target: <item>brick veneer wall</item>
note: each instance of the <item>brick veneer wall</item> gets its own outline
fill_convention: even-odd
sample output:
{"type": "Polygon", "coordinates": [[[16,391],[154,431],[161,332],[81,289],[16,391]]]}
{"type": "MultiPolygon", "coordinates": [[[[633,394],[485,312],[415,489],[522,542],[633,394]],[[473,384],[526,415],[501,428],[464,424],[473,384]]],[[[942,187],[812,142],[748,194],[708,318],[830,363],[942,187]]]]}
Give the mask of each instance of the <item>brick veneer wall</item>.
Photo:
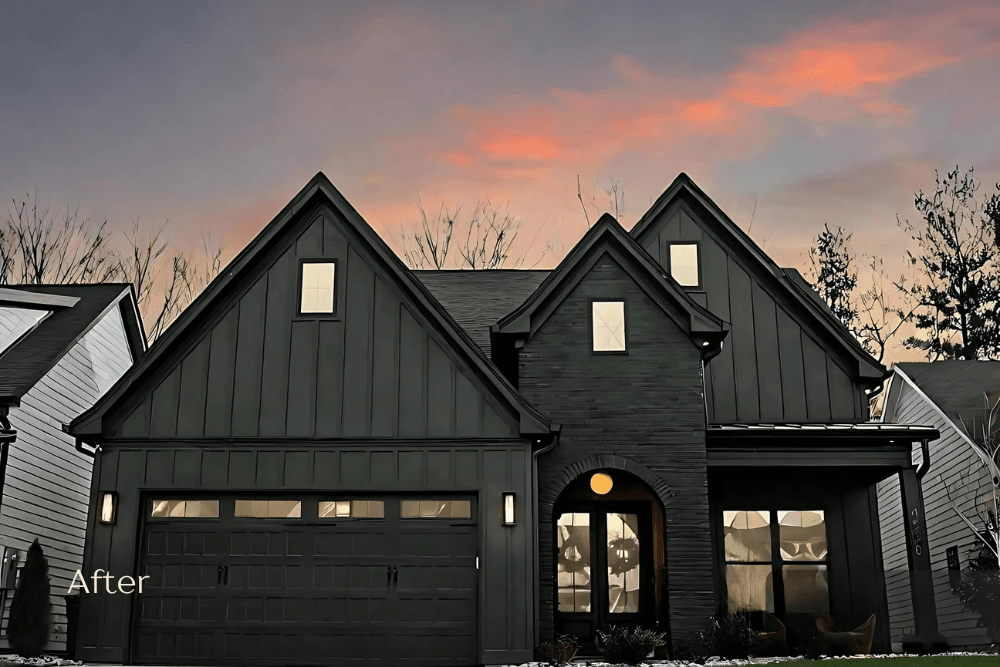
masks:
{"type": "Polygon", "coordinates": [[[714,610],[711,539],[709,529],[705,439],[705,418],[700,353],[682,330],[670,319],[613,259],[605,255],[519,352],[519,390],[555,423],[563,424],[558,447],[539,458],[540,523],[540,628],[542,642],[551,638],[554,631],[554,583],[553,504],[566,484],[585,468],[606,467],[628,469],[644,480],[664,503],[666,524],[666,550],[669,620],[674,643],[706,625],[714,610]],[[625,298],[628,355],[591,354],[592,338],[589,313],[591,298],[625,298]]]}

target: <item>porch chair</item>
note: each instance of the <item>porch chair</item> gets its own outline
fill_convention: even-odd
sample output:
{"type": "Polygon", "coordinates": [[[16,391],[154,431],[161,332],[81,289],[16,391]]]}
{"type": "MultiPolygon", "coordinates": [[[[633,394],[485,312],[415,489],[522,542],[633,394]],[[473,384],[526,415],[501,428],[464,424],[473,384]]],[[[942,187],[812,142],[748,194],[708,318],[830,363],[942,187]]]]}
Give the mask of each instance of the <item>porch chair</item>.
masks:
{"type": "Polygon", "coordinates": [[[827,612],[816,619],[816,625],[827,655],[854,655],[869,654],[873,640],[876,621],[876,615],[872,614],[866,622],[854,630],[845,632],[833,632],[833,618],[827,612]]]}

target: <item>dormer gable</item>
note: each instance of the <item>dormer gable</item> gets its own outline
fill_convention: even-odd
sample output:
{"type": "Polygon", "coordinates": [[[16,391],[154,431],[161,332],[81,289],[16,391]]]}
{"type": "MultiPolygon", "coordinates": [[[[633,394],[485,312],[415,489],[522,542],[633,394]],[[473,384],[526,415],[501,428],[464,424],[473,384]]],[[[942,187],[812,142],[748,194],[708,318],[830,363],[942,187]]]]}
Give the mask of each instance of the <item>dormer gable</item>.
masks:
{"type": "Polygon", "coordinates": [[[696,244],[701,283],[685,289],[692,298],[732,326],[732,344],[711,364],[705,380],[710,421],[757,423],[792,422],[863,421],[868,418],[867,393],[886,377],[886,369],[867,353],[839,321],[823,309],[796,272],[785,271],[775,263],[683,172],[633,227],[629,235],[666,270],[670,270],[670,247],[675,244],[696,244]]]}

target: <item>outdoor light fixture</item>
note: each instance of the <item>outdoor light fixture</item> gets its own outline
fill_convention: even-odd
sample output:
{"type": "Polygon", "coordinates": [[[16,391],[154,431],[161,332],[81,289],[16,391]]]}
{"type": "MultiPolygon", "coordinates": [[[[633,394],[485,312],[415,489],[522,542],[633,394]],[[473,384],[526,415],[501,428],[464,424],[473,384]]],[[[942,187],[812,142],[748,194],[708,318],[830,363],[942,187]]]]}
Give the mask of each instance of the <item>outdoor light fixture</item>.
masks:
{"type": "Polygon", "coordinates": [[[515,525],[515,492],[505,492],[502,494],[503,500],[503,526],[511,526],[515,525]]]}
{"type": "Polygon", "coordinates": [[[607,494],[612,489],[613,481],[609,474],[603,473],[595,473],[592,477],[590,483],[591,488],[596,494],[603,495],[607,494]]]}
{"type": "Polygon", "coordinates": [[[117,506],[117,493],[113,492],[101,492],[99,499],[99,506],[100,510],[99,523],[111,525],[115,523],[117,506]]]}

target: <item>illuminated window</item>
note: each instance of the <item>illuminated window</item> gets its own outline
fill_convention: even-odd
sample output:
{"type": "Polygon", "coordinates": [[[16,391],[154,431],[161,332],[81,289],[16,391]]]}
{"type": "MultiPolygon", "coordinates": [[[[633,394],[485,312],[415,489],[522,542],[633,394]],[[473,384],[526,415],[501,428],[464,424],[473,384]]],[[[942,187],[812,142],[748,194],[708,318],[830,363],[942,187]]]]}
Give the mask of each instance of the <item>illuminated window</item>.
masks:
{"type": "Polygon", "coordinates": [[[331,314],[335,312],[335,280],[336,264],[332,262],[302,262],[300,313],[305,314],[331,314]]]}
{"type": "Polygon", "coordinates": [[[624,301],[593,301],[592,308],[593,352],[621,352],[626,351],[624,301]]]}
{"type": "Polygon", "coordinates": [[[335,501],[320,501],[318,505],[318,518],[345,518],[380,519],[384,518],[384,501],[374,500],[339,500],[335,501]]]}
{"type": "Polygon", "coordinates": [[[723,511],[724,525],[725,572],[730,614],[745,610],[819,615],[829,610],[827,571],[827,542],[825,514],[822,510],[773,512],[765,511],[723,511]],[[783,584],[784,598],[776,600],[774,594],[774,582],[779,576],[783,584]],[[779,546],[777,554],[773,552],[772,546],[775,540],[779,546]]]}
{"type": "Polygon", "coordinates": [[[301,518],[301,502],[293,500],[236,500],[234,517],[239,518],[301,518]]]}
{"type": "Polygon", "coordinates": [[[152,500],[151,517],[158,518],[219,518],[219,500],[152,500]]]}
{"type": "Polygon", "coordinates": [[[400,518],[461,518],[466,519],[471,518],[471,501],[465,500],[402,500],[400,518]]]}
{"type": "Polygon", "coordinates": [[[696,287],[700,286],[698,256],[698,245],[694,243],[674,243],[669,245],[669,262],[670,274],[682,287],[696,287]]]}

